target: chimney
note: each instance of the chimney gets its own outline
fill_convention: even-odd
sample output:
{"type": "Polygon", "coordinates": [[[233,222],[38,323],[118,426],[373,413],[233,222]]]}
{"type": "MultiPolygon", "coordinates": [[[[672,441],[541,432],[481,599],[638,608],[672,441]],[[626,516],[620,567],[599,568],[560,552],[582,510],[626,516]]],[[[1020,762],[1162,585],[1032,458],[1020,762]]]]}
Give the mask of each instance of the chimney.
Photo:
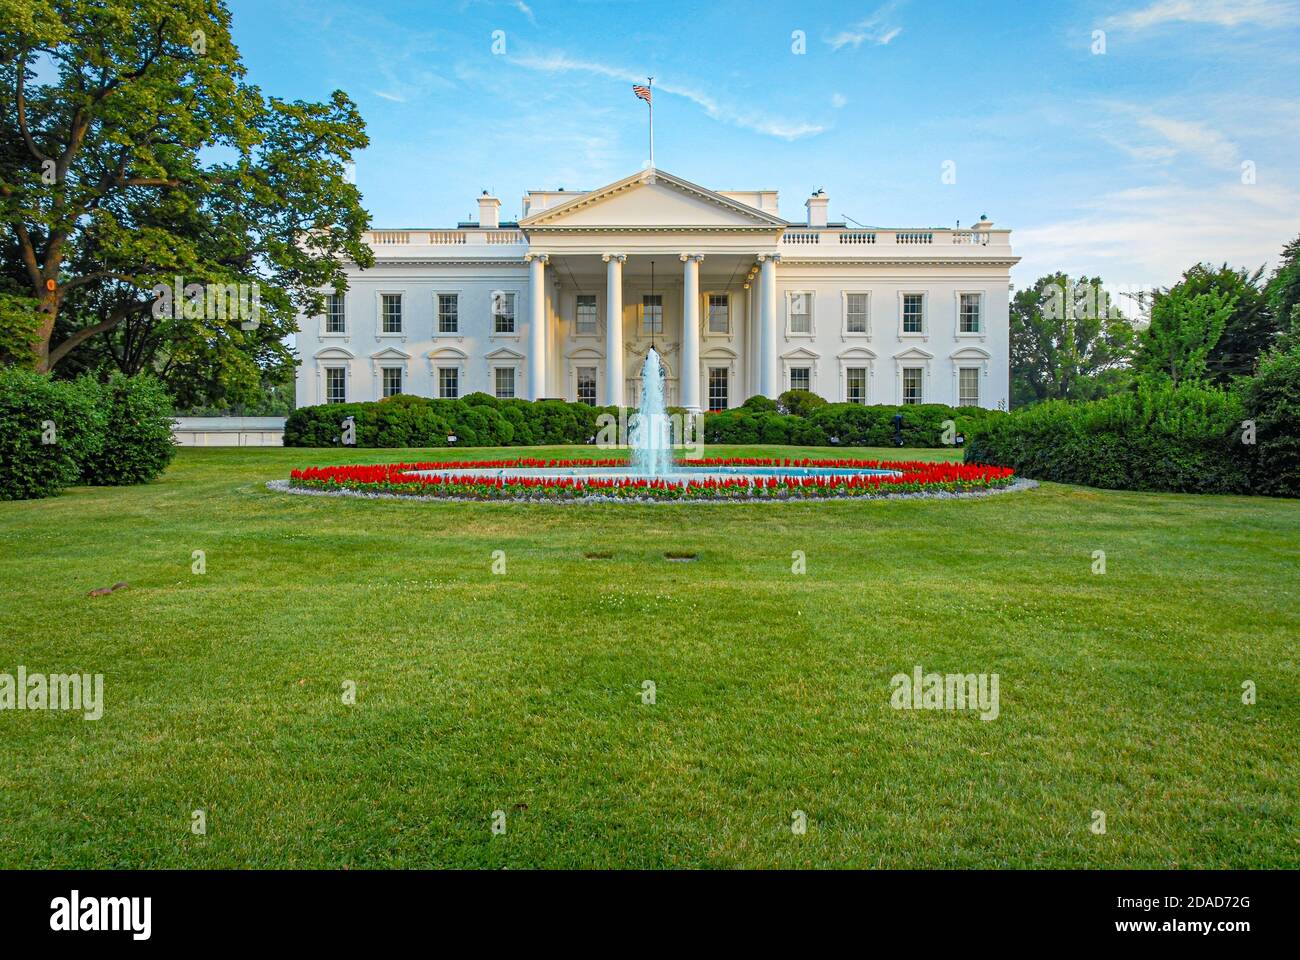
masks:
{"type": "Polygon", "coordinates": [[[809,227],[826,227],[829,199],[822,190],[818,189],[805,203],[807,210],[807,221],[809,227]]]}
{"type": "Polygon", "coordinates": [[[499,199],[490,196],[485,189],[478,199],[479,217],[479,227],[485,229],[497,229],[499,225],[499,213],[500,203],[499,199]]]}

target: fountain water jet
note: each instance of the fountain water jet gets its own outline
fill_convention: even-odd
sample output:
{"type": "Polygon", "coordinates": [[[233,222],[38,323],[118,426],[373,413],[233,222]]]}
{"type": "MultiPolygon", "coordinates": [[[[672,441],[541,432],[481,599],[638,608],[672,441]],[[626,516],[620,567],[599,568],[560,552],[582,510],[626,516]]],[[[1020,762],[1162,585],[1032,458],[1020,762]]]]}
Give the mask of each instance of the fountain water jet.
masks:
{"type": "Polygon", "coordinates": [[[671,425],[667,412],[665,374],[658,351],[652,346],[648,352],[642,370],[642,394],[638,411],[630,426],[629,437],[632,474],[639,477],[660,478],[673,473],[671,425]]]}

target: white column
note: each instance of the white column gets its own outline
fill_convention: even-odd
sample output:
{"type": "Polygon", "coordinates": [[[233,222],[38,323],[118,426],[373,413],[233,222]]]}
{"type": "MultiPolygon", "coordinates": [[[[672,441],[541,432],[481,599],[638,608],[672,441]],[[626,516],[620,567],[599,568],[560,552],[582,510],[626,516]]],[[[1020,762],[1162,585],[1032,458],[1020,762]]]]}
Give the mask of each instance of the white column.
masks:
{"type": "Polygon", "coordinates": [[[545,268],[548,258],[546,254],[529,254],[525,256],[529,263],[529,301],[530,321],[528,359],[528,397],[534,401],[545,396],[545,329],[546,307],[545,268]]]}
{"type": "Polygon", "coordinates": [[[775,267],[780,258],[780,254],[763,254],[758,257],[761,263],[760,282],[759,350],[760,354],[759,392],[765,396],[774,399],[780,394],[780,380],[777,353],[777,324],[775,267]]]}
{"type": "Polygon", "coordinates": [[[701,254],[683,254],[679,257],[684,263],[683,286],[682,336],[680,381],[681,387],[681,405],[690,413],[697,413],[701,411],[700,394],[700,362],[699,265],[703,258],[701,254]]]}
{"type": "Polygon", "coordinates": [[[625,392],[623,363],[622,298],[622,266],[626,258],[625,254],[605,254],[602,258],[607,264],[607,288],[606,367],[605,404],[621,407],[625,405],[625,392]]]}

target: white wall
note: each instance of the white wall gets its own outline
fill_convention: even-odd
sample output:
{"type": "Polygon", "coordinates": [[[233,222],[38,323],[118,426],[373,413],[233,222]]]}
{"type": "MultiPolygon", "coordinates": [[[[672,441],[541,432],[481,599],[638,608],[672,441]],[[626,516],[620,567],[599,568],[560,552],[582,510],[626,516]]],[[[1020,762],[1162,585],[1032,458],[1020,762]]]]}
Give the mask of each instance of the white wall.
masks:
{"type": "Polygon", "coordinates": [[[846,400],[841,358],[856,355],[851,366],[867,366],[871,371],[868,404],[893,404],[901,401],[898,354],[908,351],[933,355],[931,359],[909,359],[905,365],[928,369],[923,401],[948,404],[957,403],[957,382],[953,372],[958,365],[981,365],[980,406],[991,407],[1008,402],[1008,281],[1006,272],[974,267],[929,268],[913,267],[801,266],[786,259],[777,270],[778,355],[802,353],[801,359],[780,362],[782,389],[786,389],[786,370],[790,364],[813,367],[812,391],[834,402],[846,400]],[[814,331],[812,337],[787,334],[789,293],[813,293],[814,331]],[[926,296],[926,330],[922,336],[900,334],[901,293],[922,291],[926,296]],[[869,335],[844,333],[844,292],[867,292],[870,297],[869,335]],[[962,292],[983,294],[983,332],[978,335],[957,335],[958,296],[962,292]],[[991,355],[986,361],[978,357],[979,350],[991,355]],[[863,350],[876,354],[874,359],[867,358],[863,350]]]}
{"type": "Polygon", "coordinates": [[[324,403],[324,376],[318,372],[321,365],[346,362],[349,371],[348,400],[367,401],[379,399],[383,390],[379,365],[405,365],[403,392],[433,397],[438,393],[434,363],[461,366],[460,395],[477,391],[494,392],[488,354],[507,350],[519,355],[515,394],[527,397],[526,360],[529,325],[528,272],[524,264],[396,266],[380,264],[370,270],[353,272],[345,301],[347,332],[343,335],[325,335],[325,317],[301,318],[297,344],[301,361],[296,390],[298,406],[324,403]],[[494,334],[490,297],[496,289],[516,293],[515,334],[494,334]],[[403,293],[403,332],[399,335],[380,334],[379,313],[380,293],[403,293]],[[436,334],[436,293],[459,294],[459,333],[444,335],[436,334]],[[353,354],[351,360],[315,360],[322,350],[341,357],[341,350],[353,354]],[[389,350],[389,358],[377,361],[374,355],[389,350]],[[463,361],[456,360],[456,351],[467,355],[463,361]],[[397,359],[392,352],[408,355],[397,359]]]}
{"type": "MultiPolygon", "coordinates": [[[[851,365],[870,367],[869,404],[900,402],[898,353],[912,349],[930,354],[931,358],[906,362],[926,368],[925,402],[957,403],[956,365],[981,365],[981,405],[991,408],[1008,401],[1008,280],[1005,268],[970,266],[802,265],[787,258],[777,268],[778,356],[798,351],[812,356],[795,362],[813,368],[812,390],[832,401],[845,400],[844,359],[855,351],[871,351],[875,359],[854,359],[851,365]],[[922,291],[927,295],[927,329],[921,337],[899,335],[901,292],[922,291]],[[870,293],[870,332],[864,337],[843,332],[843,292],[870,293]],[[807,337],[787,335],[788,293],[813,293],[814,335],[807,337]],[[957,335],[957,293],[982,293],[984,330],[979,336],[957,335]]],[[[324,317],[303,318],[297,342],[301,360],[297,385],[298,405],[324,403],[323,364],[346,364],[349,371],[348,398],[353,401],[377,400],[382,393],[381,365],[404,365],[404,393],[437,396],[436,364],[456,365],[461,369],[460,393],[494,392],[490,353],[518,353],[516,376],[516,396],[527,397],[528,275],[524,264],[478,264],[382,265],[354,274],[346,299],[347,331],[344,335],[324,335],[324,317]],[[492,334],[491,294],[496,289],[516,292],[516,334],[492,334]],[[435,293],[459,293],[460,331],[454,335],[436,335],[435,293]],[[379,293],[403,293],[403,334],[379,335],[379,293]],[[322,350],[340,359],[317,361],[322,350]]],[[[554,259],[547,269],[548,311],[547,395],[575,399],[572,371],[577,364],[597,367],[599,402],[609,402],[605,381],[605,289],[593,282],[582,289],[597,296],[597,336],[575,336],[576,291],[554,259]]],[[[707,293],[723,291],[701,284],[701,399],[707,399],[704,369],[713,364],[732,367],[731,405],[738,405],[754,392],[757,374],[755,290],[732,289],[732,334],[728,337],[707,334],[707,293]]],[[[659,343],[671,372],[670,398],[680,398],[681,281],[671,276],[658,281],[655,291],[663,295],[665,332],[659,343]]],[[[629,278],[624,283],[624,336],[638,356],[649,344],[639,325],[641,294],[649,291],[648,283],[629,278]]],[[[627,354],[624,372],[630,381],[639,373],[639,361],[627,354]]],[[[783,386],[790,362],[779,362],[783,386]]]]}

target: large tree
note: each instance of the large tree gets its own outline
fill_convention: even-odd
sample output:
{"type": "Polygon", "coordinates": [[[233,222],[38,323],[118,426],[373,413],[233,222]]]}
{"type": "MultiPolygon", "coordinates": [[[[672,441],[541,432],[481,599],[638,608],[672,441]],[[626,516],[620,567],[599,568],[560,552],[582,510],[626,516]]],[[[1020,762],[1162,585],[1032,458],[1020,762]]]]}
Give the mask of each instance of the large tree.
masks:
{"type": "Polygon", "coordinates": [[[29,337],[30,359],[38,370],[49,371],[80,346],[92,340],[125,371],[193,369],[200,380],[257,384],[261,368],[290,358],[282,340],[294,327],[296,313],[318,313],[322,288],[345,286],[342,264],[348,258],[368,266],[372,255],[361,239],[369,220],[345,171],[353,153],[367,143],[356,106],[340,91],[323,103],[282,102],[247,84],[224,3],[205,0],[0,0],[0,224],[5,230],[7,270],[0,274],[0,315],[20,316],[24,302],[36,311],[29,337]],[[257,326],[189,302],[160,310],[155,288],[224,289],[243,283],[259,291],[257,326]]]}
{"type": "Polygon", "coordinates": [[[1062,272],[1039,278],[1033,286],[1016,292],[1010,311],[1010,356],[1013,404],[1018,406],[1053,399],[1093,399],[1117,388],[1127,375],[1134,338],[1134,328],[1108,297],[1099,278],[1082,277],[1074,281],[1062,272]]]}
{"type": "Polygon", "coordinates": [[[1300,236],[1284,247],[1281,260],[1271,277],[1266,288],[1266,294],[1284,343],[1292,348],[1300,345],[1300,236]]]}
{"type": "Polygon", "coordinates": [[[1262,286],[1263,266],[1252,273],[1244,269],[1234,269],[1225,264],[1216,268],[1206,264],[1198,264],[1187,270],[1175,288],[1186,299],[1214,291],[1219,291],[1232,306],[1217,342],[1205,357],[1206,377],[1212,382],[1226,386],[1236,378],[1253,374],[1260,358],[1275,342],[1280,331],[1277,320],[1262,286]]]}
{"type": "Polygon", "coordinates": [[[1166,290],[1157,291],[1152,304],[1150,324],[1141,334],[1136,367],[1144,375],[1169,379],[1176,384],[1210,379],[1208,361],[1216,347],[1237,304],[1236,295],[1214,284],[1203,285],[1190,270],[1185,280],[1166,290]]]}

